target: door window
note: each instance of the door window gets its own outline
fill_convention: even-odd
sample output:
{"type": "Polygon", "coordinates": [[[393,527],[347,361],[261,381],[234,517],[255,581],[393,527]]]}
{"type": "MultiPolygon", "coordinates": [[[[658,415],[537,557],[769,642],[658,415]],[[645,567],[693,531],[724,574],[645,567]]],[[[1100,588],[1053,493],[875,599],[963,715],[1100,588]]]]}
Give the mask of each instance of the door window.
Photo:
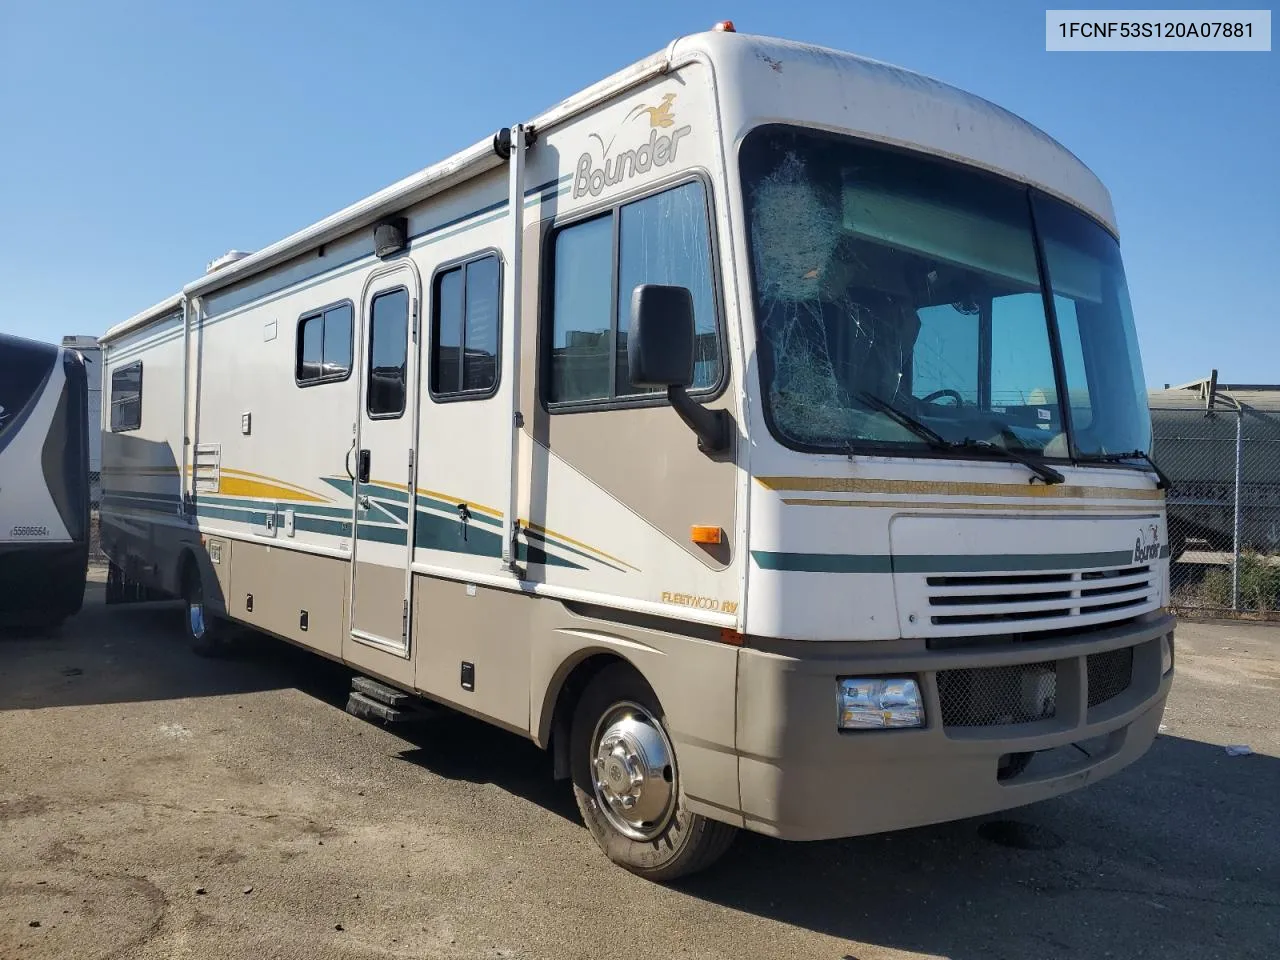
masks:
{"type": "Polygon", "coordinates": [[[368,413],[371,418],[397,417],[403,414],[405,407],[409,301],[408,291],[402,288],[377,295],[374,299],[371,308],[368,379],[366,392],[368,413]]]}

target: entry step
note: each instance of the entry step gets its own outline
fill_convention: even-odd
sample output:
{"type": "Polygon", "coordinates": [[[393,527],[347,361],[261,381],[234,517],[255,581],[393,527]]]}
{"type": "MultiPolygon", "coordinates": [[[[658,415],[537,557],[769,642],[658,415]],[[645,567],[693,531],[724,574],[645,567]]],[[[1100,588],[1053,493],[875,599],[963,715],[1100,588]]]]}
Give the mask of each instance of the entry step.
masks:
{"type": "Polygon", "coordinates": [[[416,697],[367,677],[357,676],[352,680],[352,688],[346,707],[347,712],[362,719],[377,720],[390,724],[419,721],[434,715],[437,711],[431,706],[416,697]]]}
{"type": "Polygon", "coordinates": [[[393,708],[399,708],[409,705],[414,698],[405,692],[365,676],[355,676],[352,681],[352,691],[393,708]]]}

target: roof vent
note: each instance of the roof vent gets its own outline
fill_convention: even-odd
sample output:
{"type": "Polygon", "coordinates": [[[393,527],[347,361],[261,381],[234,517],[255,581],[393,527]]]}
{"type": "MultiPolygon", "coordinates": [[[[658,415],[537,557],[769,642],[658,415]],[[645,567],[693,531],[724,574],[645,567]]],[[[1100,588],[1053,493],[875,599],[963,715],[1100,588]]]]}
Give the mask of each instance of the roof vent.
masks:
{"type": "Polygon", "coordinates": [[[237,250],[232,250],[219,257],[209,262],[206,268],[206,274],[211,274],[223,268],[250,256],[250,253],[237,250]]]}

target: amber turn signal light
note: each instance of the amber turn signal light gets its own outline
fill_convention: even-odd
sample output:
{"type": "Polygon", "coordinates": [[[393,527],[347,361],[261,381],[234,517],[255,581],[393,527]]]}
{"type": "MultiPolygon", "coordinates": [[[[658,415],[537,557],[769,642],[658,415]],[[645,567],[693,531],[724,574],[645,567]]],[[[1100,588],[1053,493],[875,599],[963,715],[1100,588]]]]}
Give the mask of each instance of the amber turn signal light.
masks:
{"type": "Polygon", "coordinates": [[[690,536],[693,543],[705,545],[716,545],[721,543],[723,538],[723,530],[717,526],[694,525],[690,529],[690,536]]]}

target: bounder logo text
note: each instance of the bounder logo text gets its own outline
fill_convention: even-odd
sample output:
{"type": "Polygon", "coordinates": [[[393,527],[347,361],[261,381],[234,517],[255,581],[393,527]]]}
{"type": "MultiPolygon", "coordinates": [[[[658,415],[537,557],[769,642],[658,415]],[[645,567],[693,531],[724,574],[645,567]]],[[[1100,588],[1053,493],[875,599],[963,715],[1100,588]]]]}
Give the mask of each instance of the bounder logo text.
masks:
{"type": "Polygon", "coordinates": [[[1141,531],[1135,541],[1133,563],[1144,563],[1160,558],[1161,548],[1158,529],[1154,524],[1141,531]]]}
{"type": "Polygon", "coordinates": [[[575,199],[587,196],[598,197],[606,186],[616,185],[635,176],[675,162],[681,139],[692,131],[692,126],[686,125],[674,129],[668,134],[659,131],[675,127],[674,102],[677,94],[668,92],[656,106],[640,105],[633,109],[623,121],[623,127],[642,116],[648,116],[650,127],[649,140],[610,156],[617,134],[606,144],[599,134],[589,134],[601,145],[601,164],[597,167],[591,151],[584,152],[578,159],[575,172],[572,195],[575,199]]]}

